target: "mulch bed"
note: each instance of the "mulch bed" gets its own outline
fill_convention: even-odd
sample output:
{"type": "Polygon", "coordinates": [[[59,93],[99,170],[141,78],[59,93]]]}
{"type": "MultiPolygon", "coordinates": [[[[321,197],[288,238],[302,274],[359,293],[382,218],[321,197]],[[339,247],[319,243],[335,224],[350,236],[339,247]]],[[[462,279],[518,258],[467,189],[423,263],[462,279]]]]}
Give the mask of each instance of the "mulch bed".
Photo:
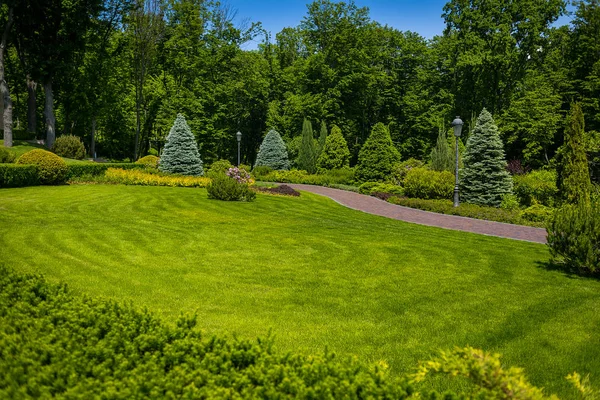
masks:
{"type": "Polygon", "coordinates": [[[274,187],[260,187],[256,186],[252,188],[259,192],[278,195],[291,196],[296,196],[294,197],[300,196],[300,193],[287,185],[282,185],[274,187]]]}

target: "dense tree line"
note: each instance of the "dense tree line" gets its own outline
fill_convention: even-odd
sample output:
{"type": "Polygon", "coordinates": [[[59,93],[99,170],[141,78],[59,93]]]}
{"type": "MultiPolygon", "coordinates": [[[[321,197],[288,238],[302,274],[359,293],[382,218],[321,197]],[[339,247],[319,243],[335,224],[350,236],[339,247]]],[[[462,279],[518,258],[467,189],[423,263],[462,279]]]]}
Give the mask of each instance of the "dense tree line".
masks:
{"type": "Polygon", "coordinates": [[[220,2],[194,0],[4,0],[0,9],[0,79],[2,119],[0,126],[17,131],[31,131],[51,144],[56,135],[69,134],[80,136],[91,154],[117,159],[135,159],[162,145],[178,112],[184,115],[199,143],[201,156],[208,164],[219,158],[233,159],[236,152],[235,132],[242,131],[242,162],[253,163],[263,137],[270,128],[279,132],[286,143],[302,135],[304,118],[316,126],[339,127],[351,151],[351,165],[357,164],[359,152],[375,124],[385,123],[402,158],[428,159],[440,130],[459,114],[465,119],[467,132],[473,128],[475,117],[486,107],[497,122],[508,159],[517,159],[534,168],[550,164],[564,140],[564,120],[572,101],[581,103],[586,125],[585,144],[592,161],[600,152],[600,1],[592,0],[576,1],[571,25],[556,27],[553,22],[566,13],[565,0],[471,0],[450,0],[441,11],[447,28],[431,40],[372,21],[368,9],[352,2],[313,0],[299,26],[285,28],[273,36],[256,23],[236,23],[236,11],[220,2]],[[243,45],[250,40],[261,40],[258,50],[246,51],[243,45]]]}

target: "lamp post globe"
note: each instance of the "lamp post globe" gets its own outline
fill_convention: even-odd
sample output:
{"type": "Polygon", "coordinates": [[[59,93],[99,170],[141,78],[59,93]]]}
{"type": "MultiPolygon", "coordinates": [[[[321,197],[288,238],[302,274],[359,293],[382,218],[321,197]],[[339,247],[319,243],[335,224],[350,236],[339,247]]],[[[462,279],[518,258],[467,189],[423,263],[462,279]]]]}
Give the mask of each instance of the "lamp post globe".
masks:
{"type": "Polygon", "coordinates": [[[237,165],[239,168],[240,164],[240,144],[242,140],[242,132],[238,131],[235,135],[236,139],[237,137],[238,149],[238,154],[237,165]]]}
{"type": "Polygon", "coordinates": [[[461,135],[463,124],[463,122],[458,115],[452,122],[451,125],[453,129],[455,138],[455,177],[454,200],[453,204],[455,208],[459,206],[459,153],[458,140],[461,135]]]}

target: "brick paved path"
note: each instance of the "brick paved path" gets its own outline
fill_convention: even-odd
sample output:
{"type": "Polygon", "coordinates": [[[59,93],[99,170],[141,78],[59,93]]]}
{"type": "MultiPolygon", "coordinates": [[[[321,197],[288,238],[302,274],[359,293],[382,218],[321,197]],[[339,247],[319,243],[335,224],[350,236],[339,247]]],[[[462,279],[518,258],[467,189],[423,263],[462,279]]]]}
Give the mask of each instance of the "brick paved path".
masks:
{"type": "Polygon", "coordinates": [[[326,196],[347,207],[368,213],[408,222],[437,227],[519,240],[541,243],[546,243],[546,233],[545,229],[475,219],[457,216],[440,214],[396,205],[389,203],[371,196],[364,195],[353,192],[318,186],[299,184],[289,184],[292,188],[326,196]]]}

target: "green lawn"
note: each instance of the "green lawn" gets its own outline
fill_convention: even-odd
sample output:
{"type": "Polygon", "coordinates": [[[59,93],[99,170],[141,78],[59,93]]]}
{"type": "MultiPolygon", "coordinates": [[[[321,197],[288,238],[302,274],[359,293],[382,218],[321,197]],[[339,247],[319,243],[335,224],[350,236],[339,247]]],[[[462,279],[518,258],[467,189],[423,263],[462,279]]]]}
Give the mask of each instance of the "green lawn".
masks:
{"type": "Polygon", "coordinates": [[[600,381],[600,281],[569,276],[543,267],[549,256],[546,247],[542,245],[419,226],[365,214],[342,207],[328,199],[305,193],[298,199],[259,195],[254,203],[231,203],[208,200],[205,189],[81,185],[0,190],[0,260],[19,271],[40,271],[52,280],[67,282],[77,292],[129,301],[154,310],[171,322],[182,312],[198,312],[200,324],[207,332],[230,332],[246,337],[264,336],[272,328],[279,348],[317,353],[327,346],[338,353],[355,354],[366,361],[384,360],[396,371],[408,370],[440,349],[469,345],[504,354],[506,365],[522,366],[533,383],[568,397],[566,375],[574,370],[600,381]]]}

